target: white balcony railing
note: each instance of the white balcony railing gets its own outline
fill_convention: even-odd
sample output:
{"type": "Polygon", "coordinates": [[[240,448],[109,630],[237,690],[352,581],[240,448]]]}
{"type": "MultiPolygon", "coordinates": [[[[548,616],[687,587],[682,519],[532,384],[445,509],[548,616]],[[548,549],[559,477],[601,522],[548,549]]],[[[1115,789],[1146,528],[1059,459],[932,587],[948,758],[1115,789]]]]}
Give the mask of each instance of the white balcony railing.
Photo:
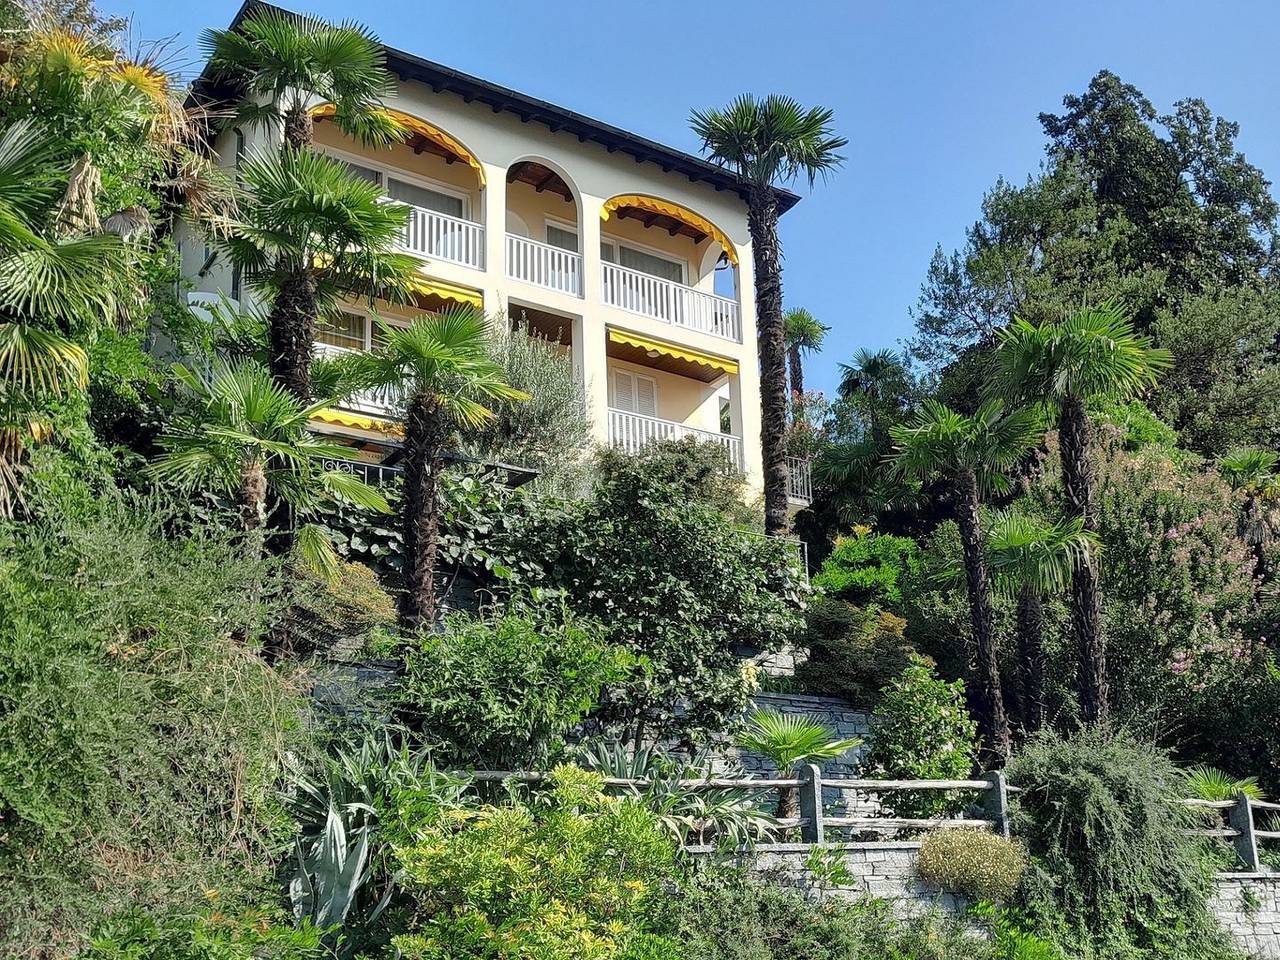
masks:
{"type": "Polygon", "coordinates": [[[481,270],[485,269],[485,231],[481,224],[407,204],[409,216],[400,244],[405,251],[429,259],[442,260],[481,270]]]}
{"type": "Polygon", "coordinates": [[[582,292],[582,256],[576,252],[527,238],[507,234],[505,247],[507,270],[507,275],[512,278],[579,297],[582,292]]]}
{"type": "Polygon", "coordinates": [[[676,422],[610,408],[608,412],[609,422],[609,439],[611,444],[631,453],[637,452],[647,445],[658,441],[693,436],[701,440],[718,443],[724,447],[732,463],[742,469],[742,442],[740,438],[721,433],[692,428],[676,422]]]}
{"type": "Polygon", "coordinates": [[[806,458],[788,457],[788,494],[790,499],[797,502],[808,504],[812,502],[812,485],[810,460],[806,458]]]}
{"type": "MultiPolygon", "coordinates": [[[[336,404],[340,408],[370,415],[387,418],[395,416],[397,405],[397,390],[362,390],[355,393],[336,404]]],[[[360,351],[323,342],[315,342],[314,347],[316,356],[335,358],[347,354],[362,352],[360,351]]]]}
{"type": "Polygon", "coordinates": [[[604,262],[602,266],[602,295],[605,303],[627,311],[737,342],[741,342],[742,335],[737,302],[729,299],[615,264],[604,262]]]}

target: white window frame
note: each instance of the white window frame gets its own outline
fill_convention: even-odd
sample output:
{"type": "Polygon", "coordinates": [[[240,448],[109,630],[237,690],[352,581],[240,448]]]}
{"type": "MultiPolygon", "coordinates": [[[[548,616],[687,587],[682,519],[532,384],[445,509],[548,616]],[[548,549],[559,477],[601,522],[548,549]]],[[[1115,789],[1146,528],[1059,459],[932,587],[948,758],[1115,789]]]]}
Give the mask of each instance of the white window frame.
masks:
{"type": "MultiPolygon", "coordinates": [[[[343,312],[358,315],[364,318],[364,341],[361,351],[366,352],[371,352],[373,346],[372,339],[373,324],[372,320],[373,312],[368,307],[343,301],[338,304],[336,308],[337,312],[343,312]]],[[[395,315],[379,314],[379,318],[389,325],[403,328],[408,326],[412,321],[395,315]]],[[[350,352],[354,352],[354,348],[343,347],[331,344],[326,344],[334,349],[350,352]]]]}
{"type": "MultiPolygon", "coordinates": [[[[375,171],[380,175],[381,179],[378,185],[386,192],[386,177],[389,175],[399,180],[461,200],[463,213],[461,219],[472,222],[471,213],[471,195],[455,186],[426,177],[359,154],[325,145],[317,148],[320,152],[337,159],[349,162],[375,171]]],[[[403,201],[393,200],[392,202],[413,206],[403,201]]]]}
{"type": "Polygon", "coordinates": [[[648,414],[641,413],[638,408],[638,390],[635,391],[636,409],[622,412],[634,414],[640,416],[651,416],[658,419],[660,409],[659,386],[657,379],[651,376],[640,373],[631,368],[614,366],[609,369],[608,385],[609,399],[609,405],[615,409],[622,410],[617,404],[616,392],[614,378],[617,373],[623,373],[635,379],[642,379],[647,381],[651,384],[653,393],[653,414],[648,414]]]}
{"type": "Polygon", "coordinates": [[[682,278],[679,282],[683,286],[690,286],[689,281],[691,274],[689,261],[641,242],[620,238],[615,235],[602,233],[601,242],[614,248],[614,265],[621,266],[617,251],[620,246],[630,247],[635,250],[675,264],[679,266],[682,278]]]}
{"type": "Polygon", "coordinates": [[[577,253],[583,256],[581,232],[577,223],[560,219],[551,215],[544,215],[544,226],[541,236],[537,238],[543,243],[549,244],[547,237],[547,227],[554,227],[565,232],[574,234],[577,238],[577,253]]]}

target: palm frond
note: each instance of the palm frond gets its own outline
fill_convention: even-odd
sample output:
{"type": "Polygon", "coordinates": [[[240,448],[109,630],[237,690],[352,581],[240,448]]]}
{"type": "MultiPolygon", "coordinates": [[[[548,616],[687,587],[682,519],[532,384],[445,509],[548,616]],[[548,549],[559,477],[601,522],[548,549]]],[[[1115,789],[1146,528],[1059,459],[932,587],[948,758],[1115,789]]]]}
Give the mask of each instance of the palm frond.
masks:
{"type": "Polygon", "coordinates": [[[991,511],[985,524],[988,561],[997,584],[1012,595],[1026,585],[1043,594],[1066,589],[1075,570],[1085,563],[1090,551],[1098,547],[1097,535],[1084,529],[1084,519],[1078,516],[1052,523],[1048,523],[1014,509],[991,511]]]}
{"type": "Polygon", "coordinates": [[[32,394],[61,395],[69,389],[85,390],[88,383],[89,357],[82,347],[57,333],[20,323],[0,323],[0,392],[12,390],[32,394]]]}
{"type": "Polygon", "coordinates": [[[824,177],[844,161],[839,152],[849,142],[832,131],[833,110],[819,107],[805,109],[792,98],[773,94],[761,100],[747,93],[732,101],[726,108],[691,112],[690,125],[711,161],[732,170],[744,181],[759,186],[791,182],[801,175],[811,183],[819,176],[824,177]]]}
{"type": "Polygon", "coordinates": [[[771,759],[782,773],[789,773],[797,763],[838,758],[861,745],[861,739],[835,737],[828,729],[807,716],[798,714],[784,714],[775,710],[757,710],[749,717],[747,729],[738,735],[736,742],[739,747],[763,754],[771,759]]]}
{"type": "Polygon", "coordinates": [[[293,549],[303,562],[307,568],[326,581],[331,583],[337,579],[340,562],[330,535],[324,528],[314,524],[305,524],[296,531],[293,549]]]}
{"type": "Polygon", "coordinates": [[[1190,793],[1191,798],[1214,802],[1234,801],[1242,793],[1252,800],[1265,800],[1265,795],[1255,777],[1235,778],[1219,769],[1205,765],[1200,765],[1190,768],[1184,772],[1186,786],[1190,793]]]}

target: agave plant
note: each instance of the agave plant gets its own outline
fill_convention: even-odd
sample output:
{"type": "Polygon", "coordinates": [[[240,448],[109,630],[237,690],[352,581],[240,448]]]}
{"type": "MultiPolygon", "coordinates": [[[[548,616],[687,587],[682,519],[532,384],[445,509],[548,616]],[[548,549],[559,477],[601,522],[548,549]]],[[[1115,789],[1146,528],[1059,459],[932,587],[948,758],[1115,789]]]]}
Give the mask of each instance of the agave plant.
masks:
{"type": "Polygon", "coordinates": [[[662,830],[680,845],[713,843],[726,848],[749,846],[772,837],[777,823],[760,805],[761,791],[742,788],[704,787],[691,782],[714,779],[746,779],[746,772],[736,764],[720,762],[710,751],[700,750],[690,758],[651,747],[632,748],[618,741],[584,747],[579,757],[582,766],[612,779],[639,781],[633,784],[615,786],[610,789],[623,791],[654,813],[662,830]]]}
{"type": "Polygon", "coordinates": [[[413,749],[402,737],[398,743],[389,730],[338,751],[315,770],[296,765],[291,772],[291,788],[285,804],[300,825],[288,887],[295,920],[331,930],[327,937],[348,953],[359,946],[357,938],[342,936],[344,927],[365,926],[374,923],[390,903],[398,884],[380,835],[380,816],[400,790],[412,790],[417,801],[452,806],[460,803],[468,783],[435,769],[426,751],[413,749]]]}
{"type": "Polygon", "coordinates": [[[1263,800],[1265,796],[1256,778],[1250,777],[1238,779],[1219,769],[1205,765],[1198,765],[1185,771],[1186,785],[1193,799],[1217,802],[1234,801],[1242,793],[1252,800],[1263,800]]]}
{"type": "MultiPolygon", "coordinates": [[[[740,748],[760,753],[772,760],[781,775],[790,774],[798,764],[840,758],[863,743],[860,738],[837,738],[825,727],[806,716],[798,714],[784,714],[775,710],[757,710],[749,720],[747,729],[738,736],[736,742],[740,748]]],[[[776,814],[779,819],[794,818],[798,812],[798,799],[795,787],[780,788],[776,814]]]]}

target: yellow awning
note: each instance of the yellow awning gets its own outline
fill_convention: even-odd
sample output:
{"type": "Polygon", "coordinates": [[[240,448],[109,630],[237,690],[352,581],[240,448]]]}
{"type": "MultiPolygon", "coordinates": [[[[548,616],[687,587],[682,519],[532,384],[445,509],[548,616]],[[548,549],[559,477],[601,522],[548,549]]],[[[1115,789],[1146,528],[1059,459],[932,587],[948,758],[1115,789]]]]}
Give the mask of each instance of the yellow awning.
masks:
{"type": "Polygon", "coordinates": [[[602,206],[601,219],[607,221],[613,211],[625,207],[634,207],[670,217],[686,224],[706,234],[720,244],[730,262],[736,266],[738,262],[738,257],[735,247],[725,234],[707,219],[678,204],[643,195],[620,195],[609,200],[602,206]]]}
{"type": "MultiPolygon", "coordinates": [[[[444,131],[422,119],[395,109],[383,108],[383,112],[392,117],[412,132],[422,136],[461,159],[477,172],[481,189],[485,187],[486,181],[484,170],[479,160],[463,145],[444,131]]],[[[311,114],[316,118],[331,117],[336,113],[336,107],[332,104],[323,104],[311,109],[311,114]]]]}
{"type": "Polygon", "coordinates": [[[608,335],[609,341],[638,348],[648,352],[655,352],[674,358],[710,367],[728,374],[737,374],[740,368],[736,362],[684,347],[679,347],[633,334],[610,329],[608,335]]]}
{"type": "Polygon", "coordinates": [[[331,425],[362,429],[397,436],[403,434],[400,426],[393,422],[360,414],[329,408],[325,408],[315,413],[312,419],[331,425]]]}
{"type": "Polygon", "coordinates": [[[482,294],[471,289],[439,280],[422,277],[411,282],[413,292],[420,295],[432,295],[445,299],[472,306],[479,310],[483,310],[483,299],[482,294]]]}

